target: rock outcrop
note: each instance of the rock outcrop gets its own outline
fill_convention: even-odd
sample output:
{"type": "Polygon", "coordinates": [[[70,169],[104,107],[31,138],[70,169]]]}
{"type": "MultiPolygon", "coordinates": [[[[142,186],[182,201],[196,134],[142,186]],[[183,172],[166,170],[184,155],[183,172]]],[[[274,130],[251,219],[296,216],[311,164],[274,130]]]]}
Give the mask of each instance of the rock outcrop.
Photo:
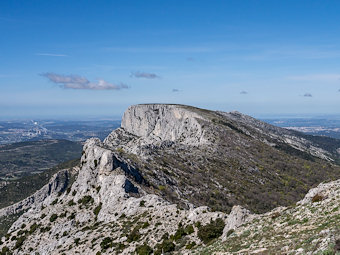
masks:
{"type": "MultiPolygon", "coordinates": [[[[0,209],[0,217],[7,216],[20,213],[25,211],[33,207],[35,207],[47,199],[49,201],[58,195],[58,193],[66,190],[66,188],[69,183],[71,174],[69,169],[64,169],[53,175],[49,183],[44,186],[39,190],[32,195],[21,201],[5,208],[0,209]]],[[[80,169],[76,168],[71,171],[77,171],[80,169]]]]}
{"type": "Polygon", "coordinates": [[[231,211],[227,218],[225,227],[223,231],[222,240],[223,241],[225,241],[228,236],[229,233],[232,233],[229,231],[233,231],[233,230],[254,218],[254,216],[250,211],[246,209],[241,206],[237,205],[238,206],[234,206],[231,211]]]}
{"type": "Polygon", "coordinates": [[[189,145],[196,145],[206,144],[208,141],[205,136],[205,132],[198,120],[203,120],[203,116],[198,114],[183,106],[175,105],[147,104],[145,105],[133,105],[128,108],[123,115],[121,127],[126,131],[136,136],[140,137],[149,141],[149,143],[155,143],[165,141],[174,141],[189,145]]]}

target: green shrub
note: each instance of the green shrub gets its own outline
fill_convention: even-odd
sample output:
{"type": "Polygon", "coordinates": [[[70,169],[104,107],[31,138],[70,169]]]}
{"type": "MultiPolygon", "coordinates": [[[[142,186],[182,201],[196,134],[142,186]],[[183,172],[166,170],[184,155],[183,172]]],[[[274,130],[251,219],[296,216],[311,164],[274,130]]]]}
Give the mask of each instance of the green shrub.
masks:
{"type": "Polygon", "coordinates": [[[189,235],[193,233],[194,231],[193,225],[187,225],[184,230],[187,235],[189,235]]]}
{"type": "Polygon", "coordinates": [[[139,232],[139,230],[136,226],[132,231],[127,237],[127,241],[130,242],[137,241],[139,240],[141,236],[139,232]]]}
{"type": "Polygon", "coordinates": [[[68,202],[68,206],[74,206],[75,204],[73,200],[71,200],[68,202]]]}
{"type": "Polygon", "coordinates": [[[141,245],[137,247],[136,248],[135,252],[139,255],[149,255],[153,253],[153,249],[149,246],[146,244],[142,244],[144,245],[141,245]]]}
{"type": "Polygon", "coordinates": [[[51,221],[49,222],[54,222],[58,217],[58,215],[56,214],[52,214],[49,220],[51,221]]]}
{"type": "Polygon", "coordinates": [[[96,216],[98,216],[99,213],[102,207],[102,203],[101,203],[96,207],[95,207],[94,211],[93,211],[96,216]]]}
{"type": "Polygon", "coordinates": [[[229,231],[228,229],[227,236],[227,237],[231,235],[233,232],[234,234],[234,229],[230,229],[229,231]]]}
{"type": "Polygon", "coordinates": [[[94,199],[89,195],[84,196],[81,200],[80,198],[78,201],[78,204],[86,205],[91,202],[92,204],[94,201],[94,199]]]}
{"type": "Polygon", "coordinates": [[[77,192],[78,191],[74,190],[73,189],[72,196],[75,196],[77,192]]]}
{"type": "Polygon", "coordinates": [[[105,237],[100,244],[101,248],[104,250],[108,249],[108,248],[112,247],[112,239],[109,237],[105,237]]]}
{"type": "Polygon", "coordinates": [[[96,189],[97,192],[98,194],[101,188],[101,186],[100,186],[96,187],[96,189]]]}
{"type": "Polygon", "coordinates": [[[187,244],[185,248],[188,249],[192,249],[195,245],[196,247],[196,242],[193,241],[193,242],[187,244]]]}
{"type": "Polygon", "coordinates": [[[198,237],[206,244],[215,239],[219,237],[223,234],[223,230],[225,225],[224,221],[220,218],[219,218],[214,221],[212,221],[208,224],[203,226],[200,226],[198,229],[198,237]]]}
{"type": "Polygon", "coordinates": [[[163,185],[159,185],[158,188],[159,190],[163,191],[167,188],[163,185]]]}
{"type": "Polygon", "coordinates": [[[149,227],[150,226],[149,222],[144,222],[142,226],[143,229],[149,227]]]}
{"type": "Polygon", "coordinates": [[[70,216],[68,216],[69,221],[70,220],[75,219],[76,213],[74,212],[72,212],[70,216]]]}
{"type": "Polygon", "coordinates": [[[168,240],[162,240],[164,241],[160,244],[157,244],[156,247],[157,250],[153,253],[156,255],[159,255],[163,253],[171,252],[175,250],[175,245],[172,241],[168,240]]]}
{"type": "Polygon", "coordinates": [[[181,227],[179,227],[173,236],[173,240],[176,241],[180,239],[187,234],[183,228],[181,227]]]}
{"type": "Polygon", "coordinates": [[[141,200],[139,204],[139,206],[144,207],[145,206],[145,202],[147,201],[141,200]]]}
{"type": "Polygon", "coordinates": [[[68,187],[67,190],[66,194],[69,194],[71,190],[71,187],[68,187]]]}
{"type": "Polygon", "coordinates": [[[35,223],[31,225],[30,228],[29,232],[30,234],[34,233],[39,226],[37,226],[39,225],[35,223]]]}
{"type": "Polygon", "coordinates": [[[47,227],[43,227],[40,229],[41,233],[47,232],[51,230],[51,227],[49,226],[45,226],[47,227]]]}
{"type": "Polygon", "coordinates": [[[9,251],[11,250],[6,246],[4,246],[3,248],[2,246],[1,255],[8,255],[13,254],[9,251]]]}
{"type": "Polygon", "coordinates": [[[95,167],[97,167],[98,163],[98,162],[95,158],[94,163],[95,167]]]}
{"type": "Polygon", "coordinates": [[[75,244],[78,245],[80,240],[80,238],[76,238],[74,241],[75,244]]]}
{"type": "Polygon", "coordinates": [[[15,245],[15,249],[17,249],[21,247],[26,238],[26,236],[22,236],[18,237],[15,245]]]}

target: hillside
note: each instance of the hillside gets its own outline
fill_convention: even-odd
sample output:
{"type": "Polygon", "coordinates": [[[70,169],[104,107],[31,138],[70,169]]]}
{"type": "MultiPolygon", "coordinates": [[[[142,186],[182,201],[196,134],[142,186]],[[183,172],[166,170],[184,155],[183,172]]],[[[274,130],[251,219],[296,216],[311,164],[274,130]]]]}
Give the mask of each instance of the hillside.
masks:
{"type": "Polygon", "coordinates": [[[81,143],[64,140],[41,140],[39,141],[32,141],[16,143],[5,145],[0,145],[0,185],[5,181],[14,180],[21,177],[36,173],[40,173],[53,167],[60,163],[80,157],[82,148],[81,143]]]}
{"type": "Polygon", "coordinates": [[[113,151],[115,155],[123,161],[127,161],[139,171],[141,176],[139,181],[146,183],[150,191],[160,195],[168,200],[185,206],[188,202],[197,206],[206,205],[215,210],[229,212],[233,205],[240,204],[255,212],[265,212],[279,205],[289,205],[301,199],[310,187],[324,181],[334,180],[340,177],[339,167],[333,164],[339,157],[336,148],[340,148],[340,140],[322,137],[314,137],[272,126],[237,112],[227,113],[210,111],[187,106],[169,105],[139,105],[130,107],[123,116],[122,127],[112,132],[104,141],[103,146],[113,151]],[[322,141],[332,142],[332,146],[326,147],[322,141]]]}
{"type": "Polygon", "coordinates": [[[321,252],[327,249],[338,249],[334,245],[338,238],[334,226],[338,225],[339,181],[332,182],[311,190],[297,206],[294,205],[305,196],[309,189],[324,181],[340,179],[340,168],[335,163],[338,158],[338,139],[328,140],[333,146],[324,146],[324,140],[272,126],[236,112],[229,113],[210,111],[187,106],[154,104],[130,106],[124,114],[121,127],[113,131],[103,142],[94,138],[87,140],[83,148],[80,167],[61,171],[52,178],[49,183],[26,200],[0,210],[0,214],[9,217],[25,205],[26,210],[10,228],[7,235],[1,239],[2,254],[36,254],[134,254],[147,254],[176,253],[183,254],[221,252],[253,251],[306,252],[321,252]],[[312,250],[296,243],[294,231],[303,239],[309,240],[314,245],[312,250]],[[68,181],[71,172],[77,176],[73,183],[68,181]],[[275,240],[276,235],[285,240],[275,240]],[[267,229],[271,236],[265,236],[267,229]]]}
{"type": "MultiPolygon", "coordinates": [[[[16,180],[7,181],[5,185],[0,188],[0,208],[11,208],[11,204],[16,210],[8,214],[7,212],[3,211],[4,213],[0,214],[0,236],[4,236],[7,232],[10,227],[19,217],[25,211],[30,207],[30,202],[24,203],[20,203],[20,201],[24,201],[26,200],[42,188],[49,183],[53,176],[63,169],[71,169],[75,167],[79,164],[79,159],[69,160],[71,161],[64,162],[52,168],[47,170],[42,173],[34,174],[22,177],[16,180]]],[[[64,183],[67,185],[71,185],[72,181],[74,180],[75,176],[71,174],[59,178],[59,184],[64,183]]]]}

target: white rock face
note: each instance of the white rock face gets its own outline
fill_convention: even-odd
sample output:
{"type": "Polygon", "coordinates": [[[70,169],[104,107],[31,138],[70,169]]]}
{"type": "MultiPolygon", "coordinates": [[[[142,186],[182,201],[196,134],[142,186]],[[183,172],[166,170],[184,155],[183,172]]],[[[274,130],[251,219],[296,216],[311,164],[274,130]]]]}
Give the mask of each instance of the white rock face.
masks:
{"type": "Polygon", "coordinates": [[[228,231],[236,228],[240,226],[248,221],[253,219],[255,217],[254,216],[250,211],[246,209],[241,206],[237,205],[238,206],[233,206],[233,207],[226,221],[226,224],[224,230],[223,229],[222,241],[224,241],[226,240],[228,231]]]}
{"type": "Polygon", "coordinates": [[[124,113],[121,126],[124,130],[134,135],[145,138],[149,138],[150,142],[161,141],[177,141],[185,144],[198,145],[207,143],[207,139],[205,138],[203,129],[197,120],[202,118],[202,116],[188,110],[184,106],[176,105],[149,104],[147,105],[134,105],[129,107],[124,113]]]}
{"type": "MultiPolygon", "coordinates": [[[[53,175],[49,183],[44,186],[39,190],[32,195],[21,201],[5,208],[0,209],[0,217],[4,216],[8,216],[14,214],[16,214],[29,209],[39,204],[49,197],[55,196],[67,186],[67,176],[71,174],[68,169],[64,169],[53,175]]],[[[77,167],[74,171],[78,171],[77,167]]]]}
{"type": "MultiPolygon", "coordinates": [[[[35,223],[39,228],[27,237],[21,251],[15,248],[15,241],[9,240],[6,245],[14,250],[13,254],[30,253],[29,248],[34,246],[34,253],[44,254],[76,254],[81,252],[85,254],[95,254],[100,251],[105,254],[133,254],[137,245],[142,245],[146,240],[151,247],[162,242],[162,236],[166,233],[170,235],[175,234],[180,223],[185,226],[194,224],[199,221],[204,225],[217,218],[227,219],[226,213],[218,212],[209,212],[207,207],[192,208],[187,210],[178,209],[177,204],[171,204],[155,194],[147,194],[139,184],[133,180],[136,173],[117,158],[113,151],[106,149],[104,144],[97,138],[88,139],[83,148],[84,152],[80,162],[82,166],[75,181],[72,186],[70,192],[65,192],[58,196],[57,192],[52,192],[25,213],[12,225],[10,232],[14,235],[24,228],[30,229],[35,223]],[[104,237],[112,237],[116,242],[123,243],[127,240],[126,232],[130,233],[134,227],[124,228],[124,224],[137,219],[146,227],[140,228],[139,233],[146,237],[136,242],[129,242],[128,246],[119,252],[115,252],[114,248],[103,251],[100,244],[104,237]],[[85,205],[81,202],[86,197],[91,198],[85,205]],[[78,238],[86,243],[74,245],[78,238]],[[98,214],[94,215],[95,209],[100,206],[98,214]],[[52,221],[53,214],[57,219],[52,221]],[[99,238],[98,242],[91,242],[99,238]],[[45,232],[43,228],[49,228],[45,232]]],[[[187,236],[188,240],[200,243],[196,230],[187,236]]]]}

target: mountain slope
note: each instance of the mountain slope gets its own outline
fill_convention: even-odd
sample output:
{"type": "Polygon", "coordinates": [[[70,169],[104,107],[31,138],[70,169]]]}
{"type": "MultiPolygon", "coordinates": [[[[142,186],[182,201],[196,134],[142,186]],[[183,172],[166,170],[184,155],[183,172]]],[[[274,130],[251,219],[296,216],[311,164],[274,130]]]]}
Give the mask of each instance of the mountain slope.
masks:
{"type": "MultiPolygon", "coordinates": [[[[89,139],[84,146],[77,178],[70,188],[62,191],[53,189],[43,200],[32,203],[29,210],[22,215],[11,227],[7,235],[1,239],[3,254],[33,254],[37,252],[41,254],[132,254],[160,254],[164,252],[192,253],[194,248],[198,252],[204,252],[200,246],[223,251],[225,244],[209,247],[210,243],[221,237],[228,240],[232,228],[239,237],[238,229],[243,223],[253,222],[256,227],[256,220],[267,215],[255,215],[250,212],[267,212],[278,205],[292,205],[305,195],[310,187],[326,180],[340,178],[339,167],[331,163],[336,159],[336,155],[297,133],[293,134],[237,113],[225,113],[209,111],[182,105],[137,105],[129,108],[124,114],[121,128],[115,130],[102,142],[98,139],[89,139]]],[[[320,189],[319,200],[330,206],[339,202],[337,193],[322,193],[320,189]]],[[[314,196],[307,195],[307,202],[302,202],[296,215],[307,208],[314,196]]],[[[235,237],[233,250],[247,249],[246,244],[238,243],[235,237]]],[[[317,244],[315,249],[321,251],[326,246],[317,244]]],[[[328,245],[335,240],[333,236],[324,243],[328,245]]],[[[339,184],[335,182],[332,187],[337,191],[339,184]]],[[[288,212],[295,216],[294,207],[288,212]]],[[[318,217],[317,213],[312,215],[313,219],[318,217]]]]}
{"type": "MultiPolygon", "coordinates": [[[[301,199],[311,186],[327,180],[333,180],[340,177],[339,167],[333,164],[337,156],[333,150],[327,151],[304,135],[297,132],[275,127],[239,113],[227,113],[210,111],[187,106],[175,105],[137,105],[129,108],[124,114],[121,128],[114,131],[104,140],[104,146],[114,151],[117,156],[129,161],[142,175],[154,193],[158,194],[173,202],[180,203],[184,206],[188,202],[197,206],[206,205],[216,210],[229,211],[233,205],[240,204],[255,212],[263,212],[279,205],[288,205],[301,199]]],[[[335,148],[339,143],[337,139],[332,139],[335,148]]]]}
{"type": "Polygon", "coordinates": [[[315,188],[310,190],[303,200],[299,201],[295,206],[289,207],[279,207],[265,214],[259,215],[255,215],[240,227],[233,229],[225,229],[224,232],[223,242],[219,240],[215,243],[206,247],[201,247],[191,253],[194,254],[293,254],[340,254],[340,180],[332,182],[320,184],[315,188]]]}

